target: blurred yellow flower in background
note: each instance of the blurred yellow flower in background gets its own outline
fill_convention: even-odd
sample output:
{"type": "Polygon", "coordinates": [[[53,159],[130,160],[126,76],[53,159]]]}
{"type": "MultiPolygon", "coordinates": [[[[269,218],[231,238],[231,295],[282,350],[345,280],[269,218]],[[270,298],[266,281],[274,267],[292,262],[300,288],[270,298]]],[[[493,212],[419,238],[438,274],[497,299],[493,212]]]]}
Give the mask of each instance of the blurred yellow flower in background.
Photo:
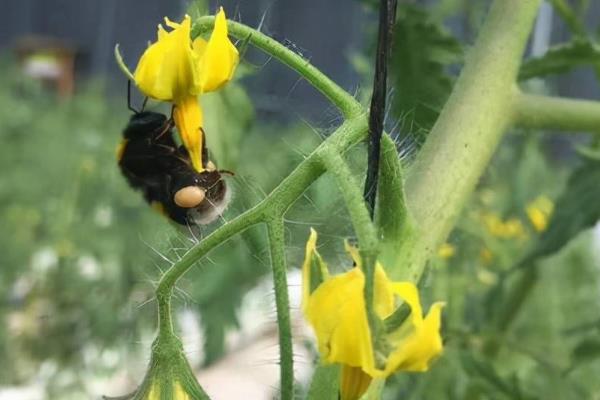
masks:
{"type": "Polygon", "coordinates": [[[452,258],[456,253],[456,247],[451,244],[446,242],[438,249],[437,256],[442,259],[446,260],[452,258]]]}
{"type": "Polygon", "coordinates": [[[516,218],[511,218],[504,220],[494,213],[488,213],[483,214],[481,217],[484,225],[490,234],[496,237],[504,239],[525,239],[527,235],[525,228],[520,220],[516,218]]]}
{"type": "Polygon", "coordinates": [[[364,297],[365,277],[362,268],[362,261],[356,248],[345,245],[356,266],[347,272],[331,276],[327,265],[316,250],[317,234],[313,229],[307,242],[303,271],[303,300],[302,307],[306,318],[312,326],[317,338],[319,350],[323,363],[342,363],[341,394],[343,400],[357,399],[365,392],[372,378],[384,378],[397,371],[423,372],[428,370],[430,362],[441,353],[443,347],[440,332],[442,303],[438,302],[432,305],[428,314],[424,318],[416,286],[410,282],[392,282],[387,276],[382,266],[378,262],[375,269],[373,306],[376,316],[383,320],[393,314],[398,308],[398,298],[410,307],[410,315],[399,327],[382,333],[383,342],[374,350],[372,333],[369,325],[364,297]]]}
{"type": "Polygon", "coordinates": [[[547,197],[542,195],[538,197],[527,205],[526,209],[526,213],[532,225],[537,232],[541,232],[545,231],[548,225],[551,216],[553,211],[554,206],[551,200],[547,197]]]}
{"type": "Polygon", "coordinates": [[[200,172],[205,168],[202,159],[203,135],[201,129],[203,124],[202,113],[197,97],[203,93],[217,90],[231,79],[239,60],[238,51],[228,38],[227,21],[222,7],[217,14],[213,31],[208,42],[201,38],[191,39],[191,19],[187,14],[179,24],[165,18],[165,24],[172,29],[169,33],[159,23],[157,35],[159,39],[148,47],[140,59],[134,74],[135,83],[145,95],[155,99],[174,103],[173,117],[183,142],[190,155],[194,168],[200,172]]]}

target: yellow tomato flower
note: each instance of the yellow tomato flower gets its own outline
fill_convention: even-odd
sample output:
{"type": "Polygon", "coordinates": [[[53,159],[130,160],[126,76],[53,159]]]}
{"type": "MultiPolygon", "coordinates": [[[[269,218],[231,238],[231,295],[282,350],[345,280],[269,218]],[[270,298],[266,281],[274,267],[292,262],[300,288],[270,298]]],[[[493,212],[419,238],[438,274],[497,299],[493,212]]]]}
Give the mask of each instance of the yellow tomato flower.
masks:
{"type": "Polygon", "coordinates": [[[159,39],[148,47],[140,59],[133,76],[139,89],[147,96],[155,99],[174,103],[173,117],[183,142],[189,152],[194,168],[201,172],[207,160],[202,160],[203,134],[201,128],[203,124],[202,113],[197,97],[203,93],[217,90],[231,79],[239,60],[238,51],[228,38],[227,21],[222,7],[216,15],[214,28],[208,42],[201,38],[191,39],[191,18],[186,15],[181,23],[175,23],[165,17],[165,24],[172,29],[169,33],[159,23],[157,35],[159,39]]]}
{"type": "Polygon", "coordinates": [[[482,218],[483,222],[489,233],[492,235],[502,239],[525,239],[527,236],[525,229],[521,221],[516,218],[510,218],[506,220],[502,220],[496,213],[483,213],[482,218]]]}
{"type": "Polygon", "coordinates": [[[526,208],[526,213],[530,221],[534,228],[537,232],[541,232],[545,231],[549,222],[550,217],[553,211],[553,204],[551,200],[545,196],[539,196],[533,201],[528,204],[526,208]]]}
{"type": "Polygon", "coordinates": [[[449,243],[443,243],[438,250],[437,256],[442,259],[446,260],[451,258],[455,255],[456,251],[456,247],[449,243]]]}
{"type": "Polygon", "coordinates": [[[410,308],[410,316],[402,325],[393,331],[382,334],[383,344],[374,351],[366,310],[364,295],[365,276],[362,269],[362,262],[357,249],[347,245],[347,249],[357,266],[342,274],[330,276],[327,265],[316,250],[317,232],[311,230],[303,266],[303,313],[312,326],[317,338],[319,351],[323,362],[342,364],[341,393],[343,400],[358,399],[364,392],[373,378],[384,378],[397,371],[423,372],[427,370],[432,359],[440,354],[443,348],[440,333],[442,302],[433,304],[428,314],[423,316],[417,288],[412,282],[391,282],[380,264],[376,265],[374,281],[374,309],[377,316],[383,320],[393,314],[398,307],[397,300],[401,298],[410,308]]]}

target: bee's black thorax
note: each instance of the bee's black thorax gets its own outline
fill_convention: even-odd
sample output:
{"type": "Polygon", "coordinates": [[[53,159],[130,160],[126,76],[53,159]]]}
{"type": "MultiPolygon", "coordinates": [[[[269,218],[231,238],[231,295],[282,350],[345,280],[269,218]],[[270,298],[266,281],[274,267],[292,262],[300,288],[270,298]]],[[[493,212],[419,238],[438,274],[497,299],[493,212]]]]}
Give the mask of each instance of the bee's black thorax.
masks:
{"type": "MultiPolygon", "coordinates": [[[[215,169],[198,172],[193,167],[187,150],[175,142],[173,135],[173,122],[163,114],[145,111],[133,114],[123,133],[123,140],[118,163],[122,173],[132,188],[141,191],[148,203],[158,208],[172,220],[182,225],[193,224],[205,224],[213,221],[224,209],[228,200],[228,190],[220,172],[215,169]],[[194,208],[184,208],[177,205],[174,199],[176,192],[187,187],[197,187],[204,191],[204,199],[194,208]]],[[[208,155],[203,147],[203,161],[206,168],[208,155]]]]}

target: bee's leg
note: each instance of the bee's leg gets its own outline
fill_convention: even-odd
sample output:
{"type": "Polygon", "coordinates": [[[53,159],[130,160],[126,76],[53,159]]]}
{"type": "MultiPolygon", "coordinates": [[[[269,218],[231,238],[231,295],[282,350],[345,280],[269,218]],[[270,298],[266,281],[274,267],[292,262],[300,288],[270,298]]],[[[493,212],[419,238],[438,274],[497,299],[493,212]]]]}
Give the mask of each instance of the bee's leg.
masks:
{"type": "Polygon", "coordinates": [[[141,112],[143,112],[145,108],[148,101],[149,97],[146,96],[142,104],[141,112]]]}
{"type": "Polygon", "coordinates": [[[201,142],[202,147],[201,151],[202,157],[203,168],[207,168],[208,158],[208,152],[206,144],[206,135],[204,130],[201,126],[200,128],[201,142]]]}
{"type": "Polygon", "coordinates": [[[131,81],[129,80],[127,80],[127,108],[134,113],[137,114],[140,112],[134,108],[131,104],[131,81]]]}
{"type": "Polygon", "coordinates": [[[218,170],[219,173],[224,175],[231,176],[231,177],[235,176],[235,173],[229,170],[219,169],[221,170],[218,170]]]}

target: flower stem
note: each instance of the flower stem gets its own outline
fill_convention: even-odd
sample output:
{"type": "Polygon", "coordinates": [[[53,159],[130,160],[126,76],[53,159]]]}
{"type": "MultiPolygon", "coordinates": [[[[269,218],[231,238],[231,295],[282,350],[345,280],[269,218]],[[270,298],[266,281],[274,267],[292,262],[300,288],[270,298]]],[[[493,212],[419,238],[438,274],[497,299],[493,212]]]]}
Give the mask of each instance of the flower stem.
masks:
{"type": "MultiPolygon", "coordinates": [[[[228,30],[231,35],[241,40],[246,40],[251,44],[277,59],[297,72],[331,101],[334,105],[340,109],[345,118],[350,118],[355,117],[363,112],[363,108],[352,96],[315,67],[307,60],[273,39],[254,29],[243,24],[228,20],[228,30]]],[[[215,16],[206,16],[197,19],[194,23],[192,30],[192,38],[204,33],[208,32],[213,28],[215,16]]]]}
{"type": "Polygon", "coordinates": [[[369,210],[358,185],[347,164],[338,152],[330,148],[326,148],[321,151],[321,161],[336,180],[352,221],[353,227],[358,239],[359,249],[363,263],[363,271],[365,275],[365,281],[364,292],[367,315],[372,334],[373,344],[377,343],[382,326],[373,309],[374,288],[374,274],[378,248],[378,240],[376,230],[371,218],[369,210]]]}
{"type": "Polygon", "coordinates": [[[518,93],[515,99],[514,116],[514,124],[520,127],[534,129],[543,129],[558,130],[576,132],[587,132],[600,133],[600,102],[584,100],[545,96],[518,93]]]}
{"type": "Polygon", "coordinates": [[[357,118],[347,121],[322,143],[263,200],[253,208],[245,212],[217,229],[193,247],[177,262],[162,275],[156,291],[157,296],[168,295],[178,279],[190,269],[192,265],[214,248],[223,243],[236,234],[258,223],[265,222],[269,218],[283,214],[295,201],[325,170],[320,161],[324,151],[343,153],[366,137],[367,131],[367,121],[363,114],[357,118]]]}
{"type": "Polygon", "coordinates": [[[170,336],[174,335],[173,325],[172,321],[171,312],[171,301],[172,291],[168,289],[165,293],[157,294],[158,309],[159,329],[159,338],[164,337],[170,336]]]}
{"type": "Polygon", "coordinates": [[[293,351],[291,325],[289,307],[285,253],[285,245],[283,216],[273,218],[267,222],[267,226],[272,269],[276,306],[279,337],[280,359],[280,372],[281,400],[292,400],[294,391],[293,388],[294,381],[293,364],[293,351]]]}
{"type": "MultiPolygon", "coordinates": [[[[339,155],[366,138],[368,128],[366,117],[364,114],[347,121],[322,143],[260,203],[217,229],[192,248],[176,263],[162,275],[156,291],[159,307],[159,337],[171,335],[173,331],[171,318],[170,301],[172,289],[180,277],[184,274],[199,260],[210,251],[226,241],[234,235],[256,224],[266,222],[269,234],[280,336],[282,399],[291,399],[293,388],[293,365],[286,278],[282,218],[286,211],[297,199],[326,169],[322,162],[323,155],[330,152],[339,155]]],[[[342,180],[352,179],[349,169],[338,173],[342,180]]],[[[359,185],[353,189],[362,201],[359,185]]],[[[369,240],[365,240],[365,245],[368,246],[369,240]]]]}

